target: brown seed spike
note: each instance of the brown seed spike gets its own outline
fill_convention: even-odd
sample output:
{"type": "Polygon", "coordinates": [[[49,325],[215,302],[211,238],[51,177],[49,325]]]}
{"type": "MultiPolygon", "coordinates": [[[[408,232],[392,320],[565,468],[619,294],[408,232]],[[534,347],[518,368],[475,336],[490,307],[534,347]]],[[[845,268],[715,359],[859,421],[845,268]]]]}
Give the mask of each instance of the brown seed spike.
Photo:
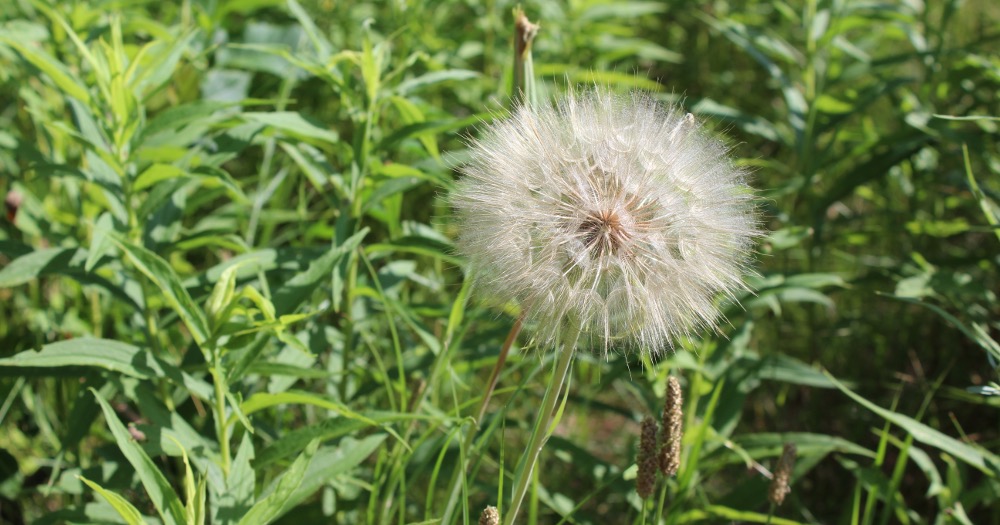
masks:
{"type": "Polygon", "coordinates": [[[664,436],[663,444],[660,450],[659,461],[660,471],[668,477],[674,476],[680,467],[681,445],[683,434],[683,398],[680,384],[676,377],[670,376],[667,385],[666,400],[662,415],[662,421],[664,436]]]}
{"type": "Polygon", "coordinates": [[[776,506],[780,506],[783,502],[787,494],[790,493],[790,480],[795,461],[797,451],[795,443],[785,443],[783,449],[782,454],[776,463],[768,493],[768,498],[770,502],[776,506]]]}
{"type": "Polygon", "coordinates": [[[657,459],[656,453],[657,437],[657,424],[653,418],[647,417],[642,422],[637,464],[638,469],[636,482],[638,495],[643,499],[647,499],[653,493],[656,481],[657,459]]]}
{"type": "Polygon", "coordinates": [[[497,507],[493,506],[487,506],[482,512],[477,525],[500,525],[500,518],[497,507]]]}

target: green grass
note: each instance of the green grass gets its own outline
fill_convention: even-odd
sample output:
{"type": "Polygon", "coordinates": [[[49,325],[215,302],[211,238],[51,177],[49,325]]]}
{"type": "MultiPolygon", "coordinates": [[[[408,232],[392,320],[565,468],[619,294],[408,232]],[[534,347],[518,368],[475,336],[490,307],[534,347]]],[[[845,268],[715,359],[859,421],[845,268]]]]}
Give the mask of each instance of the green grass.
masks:
{"type": "MultiPolygon", "coordinates": [[[[515,470],[530,433],[554,356],[530,343],[530,325],[514,344],[478,432],[470,431],[500,350],[520,311],[470,294],[447,197],[479,124],[504,116],[511,96],[510,2],[203,1],[155,2],[16,0],[0,7],[0,191],[8,200],[0,232],[0,523],[61,523],[439,523],[454,485],[460,488],[451,522],[475,523],[486,504],[507,508],[515,470]]],[[[798,446],[792,489],[771,523],[1000,523],[1000,405],[996,366],[1000,361],[1000,266],[998,117],[1000,113],[1000,8],[985,0],[916,2],[528,2],[523,7],[542,26],[532,48],[540,98],[555,98],[570,83],[598,82],[619,89],[642,88],[683,106],[716,130],[753,174],[768,235],[760,243],[755,293],[728,307],[722,335],[702,334],[665,356],[577,354],[559,424],[545,448],[521,515],[523,523],[766,522],[768,472],[787,441],[798,446]],[[668,374],[680,376],[685,396],[685,436],[680,471],[643,504],[634,490],[639,421],[660,414],[668,374]]]]}

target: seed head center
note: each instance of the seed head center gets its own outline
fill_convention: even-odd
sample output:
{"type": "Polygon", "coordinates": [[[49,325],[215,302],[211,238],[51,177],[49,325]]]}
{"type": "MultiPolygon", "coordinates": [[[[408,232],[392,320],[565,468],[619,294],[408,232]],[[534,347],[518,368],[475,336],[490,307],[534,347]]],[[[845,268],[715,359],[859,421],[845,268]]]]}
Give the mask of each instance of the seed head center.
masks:
{"type": "Polygon", "coordinates": [[[583,242],[588,252],[592,253],[593,258],[599,258],[608,255],[615,255],[631,237],[631,235],[618,211],[613,210],[601,210],[590,213],[580,224],[579,231],[583,238],[583,242]]]}

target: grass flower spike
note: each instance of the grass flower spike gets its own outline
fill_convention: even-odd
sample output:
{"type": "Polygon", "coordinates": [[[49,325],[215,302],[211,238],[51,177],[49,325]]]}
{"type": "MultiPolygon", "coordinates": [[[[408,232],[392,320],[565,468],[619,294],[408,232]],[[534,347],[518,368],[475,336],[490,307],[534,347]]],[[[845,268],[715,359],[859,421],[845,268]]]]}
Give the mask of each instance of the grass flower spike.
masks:
{"type": "Polygon", "coordinates": [[[744,182],[746,173],[732,164],[723,146],[700,129],[695,119],[639,93],[619,96],[601,87],[569,96],[557,105],[517,110],[510,119],[491,125],[472,147],[472,156],[453,200],[461,222],[458,247],[470,258],[480,287],[504,300],[516,300],[527,310],[539,343],[554,343],[567,327],[580,332],[580,345],[602,348],[636,347],[656,353],[672,346],[676,338],[697,329],[713,326],[719,315],[716,300],[719,293],[733,297],[743,284],[754,237],[758,235],[751,192],[744,182]]]}

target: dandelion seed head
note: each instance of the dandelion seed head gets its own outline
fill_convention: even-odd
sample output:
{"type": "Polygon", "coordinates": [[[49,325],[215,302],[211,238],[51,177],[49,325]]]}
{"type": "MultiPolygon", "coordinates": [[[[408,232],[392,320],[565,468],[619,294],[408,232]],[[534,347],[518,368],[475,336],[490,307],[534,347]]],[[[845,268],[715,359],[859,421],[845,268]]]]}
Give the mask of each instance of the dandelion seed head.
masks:
{"type": "Polygon", "coordinates": [[[599,347],[636,347],[653,353],[672,347],[677,338],[715,324],[719,316],[718,296],[733,298],[744,286],[754,239],[759,233],[745,171],[734,166],[722,144],[704,132],[693,117],[638,93],[625,96],[597,88],[571,95],[556,105],[518,109],[511,118],[489,125],[472,145],[471,158],[452,198],[460,223],[458,247],[470,260],[479,290],[503,300],[516,300],[526,309],[540,343],[554,342],[569,323],[581,331],[581,344],[599,347]]]}

